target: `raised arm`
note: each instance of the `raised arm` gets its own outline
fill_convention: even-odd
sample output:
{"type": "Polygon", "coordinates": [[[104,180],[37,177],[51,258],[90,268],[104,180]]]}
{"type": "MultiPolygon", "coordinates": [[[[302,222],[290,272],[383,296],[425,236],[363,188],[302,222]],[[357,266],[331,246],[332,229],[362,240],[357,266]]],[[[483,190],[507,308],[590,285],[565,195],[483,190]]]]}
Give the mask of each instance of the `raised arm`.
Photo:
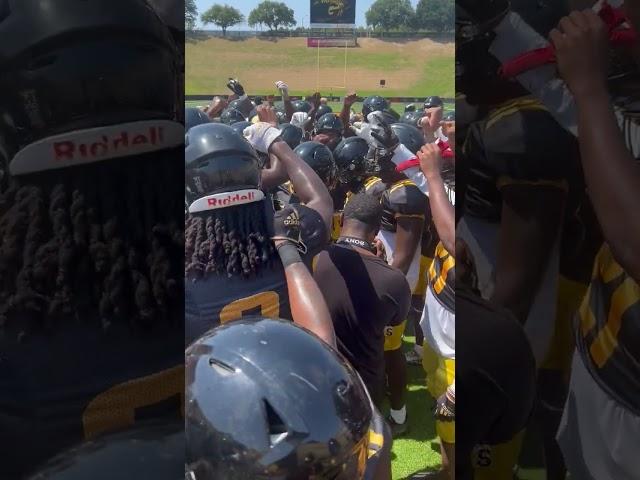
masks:
{"type": "Polygon", "coordinates": [[[441,174],[442,162],[441,149],[435,144],[431,143],[424,145],[417,155],[420,161],[420,166],[429,187],[429,199],[432,217],[439,237],[444,247],[451,255],[455,255],[455,208],[449,201],[441,174]]]}
{"type": "Polygon", "coordinates": [[[273,239],[284,267],[291,310],[294,322],[316,334],[331,346],[336,347],[336,339],[331,316],[323,296],[309,269],[303,263],[298,250],[301,239],[301,223],[305,221],[300,216],[300,211],[295,205],[291,205],[276,213],[274,219],[274,235],[273,239]]]}
{"type": "Polygon", "coordinates": [[[344,98],[343,107],[341,111],[340,116],[344,126],[343,136],[353,136],[353,133],[349,126],[351,114],[351,108],[357,99],[357,95],[356,92],[351,92],[344,98]]]}
{"type": "MultiPolygon", "coordinates": [[[[280,131],[268,123],[261,122],[245,129],[245,136],[254,147],[259,151],[276,156],[279,162],[278,171],[269,180],[270,184],[282,179],[282,181],[274,184],[284,183],[287,179],[291,181],[296,194],[302,203],[318,212],[321,216],[327,228],[330,232],[333,213],[333,203],[330,195],[325,185],[312,168],[299,158],[284,141],[280,140],[280,131]],[[282,168],[286,173],[286,177],[278,179],[275,175],[282,175],[282,168]]],[[[265,105],[257,107],[258,115],[264,115],[266,110],[271,112],[275,116],[272,108],[265,105]]]]}
{"type": "MultiPolygon", "coordinates": [[[[589,193],[600,225],[613,254],[624,270],[637,281],[640,281],[640,222],[636,221],[638,205],[640,198],[640,173],[637,164],[625,144],[612,107],[607,89],[606,77],[608,62],[608,42],[606,26],[596,14],[589,10],[582,12],[574,12],[561,20],[558,28],[551,32],[550,37],[555,47],[559,71],[575,98],[578,114],[578,137],[584,174],[589,193]]],[[[628,8],[631,18],[640,17],[640,2],[634,0],[628,8]]]]}
{"type": "Polygon", "coordinates": [[[289,88],[287,84],[283,81],[279,81],[275,84],[281,94],[285,110],[286,118],[288,122],[290,122],[294,112],[294,108],[289,95],[289,88]]]}

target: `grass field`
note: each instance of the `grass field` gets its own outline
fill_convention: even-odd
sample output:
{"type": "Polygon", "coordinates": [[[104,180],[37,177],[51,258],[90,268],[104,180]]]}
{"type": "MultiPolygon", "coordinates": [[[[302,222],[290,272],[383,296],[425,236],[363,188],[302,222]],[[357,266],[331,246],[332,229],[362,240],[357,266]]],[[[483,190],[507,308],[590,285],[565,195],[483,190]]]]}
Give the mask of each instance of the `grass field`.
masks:
{"type": "MultiPolygon", "coordinates": [[[[439,442],[436,436],[434,422],[432,413],[435,402],[426,389],[424,370],[420,367],[408,366],[409,372],[407,410],[410,427],[408,434],[403,437],[394,440],[392,452],[392,480],[405,480],[415,473],[422,471],[436,471],[440,466],[440,451],[439,442]]],[[[413,347],[414,337],[405,336],[404,345],[405,351],[413,347]]]]}
{"type": "Polygon", "coordinates": [[[353,90],[362,96],[377,94],[385,96],[411,96],[424,97],[431,95],[454,97],[454,43],[442,43],[427,39],[400,41],[388,41],[364,38],[358,39],[359,47],[347,49],[347,74],[345,83],[345,48],[326,48],[316,49],[306,47],[306,38],[289,38],[274,40],[253,38],[228,40],[219,38],[207,37],[199,40],[189,39],[186,46],[186,94],[220,94],[228,91],[225,85],[229,77],[238,77],[249,94],[277,94],[274,83],[280,79],[288,83],[293,96],[312,94],[318,87],[322,94],[343,96],[345,92],[353,90]],[[381,79],[386,80],[386,88],[378,87],[381,79]],[[318,52],[320,56],[320,76],[318,76],[318,52]]]}

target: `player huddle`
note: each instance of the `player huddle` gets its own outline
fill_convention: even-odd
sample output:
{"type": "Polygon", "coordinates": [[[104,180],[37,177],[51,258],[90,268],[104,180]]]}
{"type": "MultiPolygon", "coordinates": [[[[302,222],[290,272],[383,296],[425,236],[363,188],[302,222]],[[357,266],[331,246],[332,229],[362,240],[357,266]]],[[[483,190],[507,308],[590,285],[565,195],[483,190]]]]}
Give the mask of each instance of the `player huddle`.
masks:
{"type": "MultiPolygon", "coordinates": [[[[456,286],[459,405],[457,456],[473,460],[459,463],[459,478],[511,479],[523,449],[544,459],[536,465],[549,480],[565,480],[568,471],[572,479],[638,479],[637,449],[640,432],[638,305],[636,222],[628,207],[637,202],[638,76],[637,48],[638,2],[594,2],[587,0],[534,6],[534,2],[456,2],[456,49],[458,102],[459,132],[464,132],[458,163],[458,266],[467,279],[456,286]],[[472,306],[482,306],[485,314],[470,316],[472,306]]],[[[533,475],[526,464],[519,469],[523,477],[533,475]]]]}
{"type": "Polygon", "coordinates": [[[188,469],[197,478],[258,478],[266,474],[291,478],[389,479],[391,438],[408,432],[410,414],[406,409],[407,365],[401,342],[407,321],[422,334],[410,361],[423,361],[430,378],[429,391],[438,401],[436,420],[443,447],[443,473],[453,472],[454,415],[455,316],[454,311],[454,184],[450,175],[443,181],[442,171],[454,171],[454,113],[444,114],[442,99],[430,96],[419,111],[409,105],[401,118],[381,96],[365,97],[361,113],[353,110],[356,94],[346,96],[341,112],[333,112],[318,92],[305,100],[291,101],[285,82],[276,83],[284,102],[275,106],[258,98],[250,99],[237,79],[230,79],[228,86],[234,93],[226,100],[216,97],[206,109],[187,108],[185,164],[186,180],[185,281],[187,397],[186,422],[188,469]],[[386,419],[380,414],[387,396],[390,408],[386,419]],[[245,411],[241,420],[234,412],[245,411]]]}

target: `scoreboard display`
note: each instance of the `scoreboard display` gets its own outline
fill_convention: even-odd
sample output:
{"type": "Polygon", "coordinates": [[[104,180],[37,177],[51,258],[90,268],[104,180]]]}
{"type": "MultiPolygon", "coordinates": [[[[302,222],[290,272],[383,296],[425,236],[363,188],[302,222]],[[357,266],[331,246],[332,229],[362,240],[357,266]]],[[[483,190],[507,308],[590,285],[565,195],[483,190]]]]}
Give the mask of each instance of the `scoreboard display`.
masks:
{"type": "Polygon", "coordinates": [[[355,26],[356,4],[356,0],[310,0],[310,21],[311,27],[324,25],[323,26],[333,25],[336,26],[355,26]]]}

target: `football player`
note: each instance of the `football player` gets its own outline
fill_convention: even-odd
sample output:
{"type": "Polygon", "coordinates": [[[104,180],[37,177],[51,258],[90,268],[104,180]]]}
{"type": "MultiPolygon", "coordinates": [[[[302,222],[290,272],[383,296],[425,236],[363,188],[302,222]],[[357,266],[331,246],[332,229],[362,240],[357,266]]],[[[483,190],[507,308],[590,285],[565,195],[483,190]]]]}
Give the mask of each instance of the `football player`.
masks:
{"type": "MultiPolygon", "coordinates": [[[[405,124],[395,124],[390,127],[378,113],[370,113],[367,126],[360,131],[360,135],[368,139],[369,144],[374,148],[374,155],[379,156],[380,174],[365,182],[365,192],[380,195],[383,206],[382,224],[378,237],[384,247],[385,254],[389,264],[401,270],[405,275],[413,292],[417,286],[420,269],[420,244],[425,221],[428,199],[421,189],[425,187],[424,177],[420,186],[396,170],[393,158],[404,155],[415,159],[415,153],[421,146],[422,137],[417,129],[405,124]]],[[[389,387],[391,408],[389,420],[395,435],[402,435],[407,430],[405,398],[406,386],[406,360],[402,351],[402,339],[407,321],[388,329],[385,344],[385,365],[389,387]]]]}
{"type": "MultiPolygon", "coordinates": [[[[458,235],[468,243],[478,266],[479,287],[484,297],[511,310],[524,325],[532,343],[539,367],[545,363],[555,330],[555,310],[559,269],[559,251],[570,180],[577,175],[577,150],[574,140],[539,102],[522,92],[512,97],[487,99],[482,101],[490,110],[487,118],[471,125],[463,150],[467,166],[463,217],[458,227],[458,235]],[[555,145],[552,150],[547,149],[548,144],[555,145]]],[[[480,470],[486,469],[488,478],[507,478],[511,470],[510,462],[493,460],[491,474],[487,465],[476,464],[480,470]],[[494,469],[500,465],[503,470],[499,473],[494,469]]],[[[488,92],[514,93],[512,85],[503,86],[485,85],[488,92]]],[[[554,386],[562,379],[559,375],[552,374],[554,386]]],[[[553,388],[545,388],[540,394],[553,393],[553,388]]],[[[515,446],[512,452],[514,462],[519,447],[515,446]]],[[[469,72],[469,85],[475,76],[469,72]]],[[[466,92],[467,99],[472,98],[472,92],[466,92]]]]}
{"type": "MultiPolygon", "coordinates": [[[[189,214],[186,220],[185,273],[186,343],[190,342],[212,327],[257,312],[264,316],[291,319],[283,267],[269,234],[273,213],[273,202],[261,189],[261,174],[256,151],[276,156],[288,175],[304,210],[309,210],[308,223],[304,225],[309,259],[326,243],[332,215],[332,202],[326,187],[312,169],[298,157],[282,139],[280,130],[265,122],[259,122],[246,129],[243,138],[227,126],[216,124],[201,125],[191,129],[186,136],[185,163],[186,186],[189,214]]],[[[260,106],[258,110],[271,108],[260,106]]]]}
{"type": "Polygon", "coordinates": [[[0,444],[0,478],[23,478],[48,459],[73,445],[106,433],[134,426],[135,422],[156,417],[180,421],[184,393],[183,348],[174,341],[183,331],[182,279],[183,275],[183,187],[174,180],[182,174],[184,126],[177,121],[179,54],[169,30],[145,1],[133,0],[121,4],[106,0],[55,2],[56,21],[52,21],[52,2],[28,0],[3,4],[0,32],[3,62],[0,128],[0,272],[0,345],[3,366],[0,370],[0,444]]]}
{"type": "Polygon", "coordinates": [[[216,328],[193,343],[186,351],[187,412],[186,417],[187,448],[186,474],[196,480],[211,480],[219,478],[258,478],[265,475],[286,478],[323,478],[387,480],[391,479],[390,460],[391,439],[389,429],[373,405],[365,387],[355,371],[336,351],[336,339],[330,314],[319,287],[302,261],[301,254],[306,252],[304,230],[305,216],[316,215],[313,210],[297,205],[291,205],[275,214],[273,239],[285,272],[293,320],[306,331],[287,322],[254,317],[216,328]],[[231,411],[243,411],[241,421],[231,411]]]}
{"type": "MultiPolygon", "coordinates": [[[[640,430],[640,369],[640,347],[637,332],[640,327],[640,273],[638,251],[639,230],[633,205],[637,203],[639,180],[637,169],[638,153],[633,151],[640,137],[638,122],[628,110],[623,123],[627,135],[620,135],[619,121],[610,100],[610,92],[620,93],[624,86],[608,84],[609,64],[609,31],[601,17],[590,9],[574,12],[562,19],[550,35],[557,57],[559,74],[566,83],[576,102],[581,158],[585,179],[605,241],[596,258],[590,287],[578,312],[577,351],[573,359],[570,388],[558,437],[571,477],[590,479],[603,478],[632,478],[637,475],[637,453],[633,446],[640,430]]],[[[626,0],[625,9],[633,26],[640,27],[640,2],[626,0]]],[[[625,92],[638,100],[637,65],[625,92]]]]}
{"type": "Polygon", "coordinates": [[[455,479],[455,426],[454,422],[455,402],[454,384],[455,374],[455,276],[455,217],[454,206],[449,200],[441,174],[442,166],[442,156],[440,147],[433,143],[424,145],[417,154],[424,175],[429,185],[429,204],[432,217],[439,239],[428,275],[428,287],[425,298],[420,323],[426,342],[423,358],[423,365],[427,375],[427,387],[432,396],[442,404],[440,413],[436,418],[436,431],[440,439],[442,459],[442,473],[446,478],[455,479]]]}
{"type": "Polygon", "coordinates": [[[340,117],[332,113],[327,113],[319,117],[314,126],[314,129],[312,133],[312,140],[324,144],[332,151],[334,150],[338,143],[340,143],[345,127],[340,117]]]}

